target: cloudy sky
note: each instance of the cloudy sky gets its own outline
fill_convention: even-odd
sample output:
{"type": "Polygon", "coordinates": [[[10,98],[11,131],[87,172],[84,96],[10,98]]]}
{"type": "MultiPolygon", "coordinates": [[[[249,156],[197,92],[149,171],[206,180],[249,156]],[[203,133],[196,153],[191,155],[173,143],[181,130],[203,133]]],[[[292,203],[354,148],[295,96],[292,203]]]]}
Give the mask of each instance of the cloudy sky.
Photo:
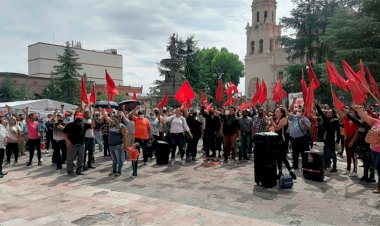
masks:
{"type": "MultiPolygon", "coordinates": [[[[251,23],[251,6],[252,0],[107,0],[83,0],[79,1],[71,0],[0,0],[0,7],[2,12],[0,16],[0,72],[9,72],[28,73],[27,54],[27,46],[37,42],[52,43],[62,45],[68,40],[82,41],[82,48],[94,50],[117,49],[119,54],[123,54],[124,85],[144,86],[143,93],[147,93],[154,80],[163,78],[158,75],[157,64],[162,58],[168,57],[166,50],[166,45],[171,34],[175,33],[184,38],[193,35],[198,42],[198,47],[224,47],[240,56],[240,60],[244,61],[246,41],[245,28],[247,22],[251,23]]],[[[292,5],[290,0],[277,0],[278,4],[277,14],[278,18],[289,15],[292,5]]],[[[243,87],[244,78],[240,85],[240,91],[244,91],[243,87]]]]}

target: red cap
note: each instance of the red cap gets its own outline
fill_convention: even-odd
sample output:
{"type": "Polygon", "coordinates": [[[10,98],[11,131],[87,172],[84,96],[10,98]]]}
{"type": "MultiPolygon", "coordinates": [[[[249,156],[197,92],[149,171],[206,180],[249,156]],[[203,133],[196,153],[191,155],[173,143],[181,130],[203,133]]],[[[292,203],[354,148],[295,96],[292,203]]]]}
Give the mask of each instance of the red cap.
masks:
{"type": "Polygon", "coordinates": [[[64,116],[70,116],[71,114],[71,112],[66,111],[65,113],[64,111],[64,116]]]}
{"type": "Polygon", "coordinates": [[[78,113],[75,115],[75,119],[83,119],[84,117],[83,113],[78,113]]]}

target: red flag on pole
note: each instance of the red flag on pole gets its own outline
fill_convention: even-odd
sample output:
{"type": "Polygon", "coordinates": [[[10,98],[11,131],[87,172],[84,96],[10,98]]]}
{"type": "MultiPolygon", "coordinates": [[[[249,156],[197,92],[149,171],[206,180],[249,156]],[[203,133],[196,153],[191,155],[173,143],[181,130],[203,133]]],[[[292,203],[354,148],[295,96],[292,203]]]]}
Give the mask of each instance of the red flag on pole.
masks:
{"type": "Polygon", "coordinates": [[[168,103],[168,95],[165,95],[157,106],[158,109],[163,109],[164,105],[168,103]]]}
{"type": "Polygon", "coordinates": [[[333,98],[333,101],[335,105],[338,109],[343,110],[344,108],[344,104],[341,102],[340,101],[336,95],[336,92],[335,94],[334,90],[331,89],[332,94],[333,98]]]}
{"type": "Polygon", "coordinates": [[[256,84],[256,90],[254,94],[252,96],[251,100],[251,104],[256,105],[258,102],[260,98],[261,94],[261,89],[258,78],[257,77],[256,84]]]}
{"type": "Polygon", "coordinates": [[[96,97],[95,84],[92,84],[92,87],[90,97],[90,102],[94,104],[96,103],[96,97]]]}
{"type": "Polygon", "coordinates": [[[356,74],[349,64],[344,60],[342,62],[344,71],[348,79],[348,86],[351,91],[351,94],[355,104],[361,105],[365,103],[366,99],[366,91],[363,89],[361,81],[357,80],[356,74]]]}
{"type": "Polygon", "coordinates": [[[133,93],[132,100],[138,101],[137,100],[136,91],[133,91],[133,93]]]}
{"type": "Polygon", "coordinates": [[[229,80],[229,85],[226,90],[225,93],[226,91],[227,95],[232,95],[236,93],[240,93],[239,92],[236,86],[237,85],[235,85],[230,81],[229,80]]]}
{"type": "Polygon", "coordinates": [[[366,68],[367,70],[367,72],[369,76],[370,83],[370,87],[372,92],[376,97],[380,97],[380,96],[377,84],[368,67],[366,68]]]}
{"type": "Polygon", "coordinates": [[[356,76],[363,84],[364,85],[367,87],[368,87],[368,83],[366,79],[365,72],[365,68],[363,63],[360,59],[360,68],[358,72],[357,71],[356,76]]]}
{"type": "Polygon", "coordinates": [[[187,80],[186,80],[181,87],[180,87],[175,96],[175,99],[182,104],[186,103],[186,106],[189,107],[191,106],[191,103],[193,99],[195,96],[195,94],[193,90],[187,80]]]}
{"type": "Polygon", "coordinates": [[[314,71],[312,66],[312,62],[310,61],[308,61],[308,72],[310,80],[310,85],[308,86],[313,86],[314,89],[318,88],[320,85],[320,83],[314,71]]]}
{"type": "Polygon", "coordinates": [[[260,97],[258,101],[258,103],[263,104],[266,102],[267,96],[267,87],[265,82],[263,78],[261,86],[260,97]]]}
{"type": "Polygon", "coordinates": [[[331,83],[334,84],[342,89],[347,92],[349,90],[347,86],[347,82],[339,73],[330,61],[326,60],[326,63],[327,73],[329,77],[331,83]]]}
{"type": "Polygon", "coordinates": [[[306,83],[303,77],[300,82],[301,84],[301,88],[303,96],[304,103],[306,104],[308,94],[309,90],[308,89],[310,88],[308,88],[306,83]]]}
{"type": "Polygon", "coordinates": [[[275,85],[273,89],[272,96],[272,101],[277,102],[275,103],[280,103],[287,95],[286,91],[283,89],[282,84],[282,79],[280,78],[275,85]]]}
{"type": "Polygon", "coordinates": [[[107,70],[105,71],[106,75],[106,87],[108,96],[108,100],[110,101],[114,101],[113,100],[114,95],[119,95],[119,92],[118,92],[115,84],[113,80],[109,74],[107,70]]]}
{"type": "Polygon", "coordinates": [[[227,100],[223,105],[223,107],[227,107],[231,105],[233,105],[233,99],[232,95],[227,95],[227,100]]]}
{"type": "Polygon", "coordinates": [[[246,110],[250,108],[251,108],[251,103],[247,102],[243,102],[239,107],[240,112],[241,111],[246,110]]]}
{"type": "Polygon", "coordinates": [[[80,90],[81,102],[84,102],[87,106],[89,103],[87,93],[86,87],[82,76],[81,79],[81,88],[80,90]]]}
{"type": "Polygon", "coordinates": [[[223,97],[223,84],[221,79],[218,80],[218,85],[216,93],[216,100],[219,104],[222,101],[223,97]]]}
{"type": "Polygon", "coordinates": [[[203,90],[201,90],[200,93],[200,97],[202,105],[205,106],[207,105],[207,98],[206,98],[203,90]]]}
{"type": "Polygon", "coordinates": [[[314,91],[315,89],[313,85],[311,84],[309,84],[308,92],[306,101],[304,100],[305,103],[304,106],[306,108],[306,112],[307,114],[311,114],[312,112],[314,100],[314,91]]]}

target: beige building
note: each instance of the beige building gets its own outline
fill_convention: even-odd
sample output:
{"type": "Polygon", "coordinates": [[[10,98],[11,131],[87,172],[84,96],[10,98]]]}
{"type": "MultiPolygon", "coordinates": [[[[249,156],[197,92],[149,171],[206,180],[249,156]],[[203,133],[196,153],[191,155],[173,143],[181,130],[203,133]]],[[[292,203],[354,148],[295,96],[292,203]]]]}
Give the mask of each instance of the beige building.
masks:
{"type": "MultiPolygon", "coordinates": [[[[79,57],[79,63],[81,63],[83,69],[79,73],[86,73],[88,80],[93,81],[98,84],[105,84],[105,70],[106,68],[117,85],[123,85],[123,59],[122,55],[117,54],[117,50],[113,49],[102,51],[87,50],[82,48],[80,43],[76,43],[73,48],[79,57]]],[[[29,46],[28,47],[28,74],[33,77],[50,78],[51,76],[51,72],[54,71],[54,65],[58,64],[57,56],[63,54],[65,46],[38,42],[29,46]]]]}
{"type": "Polygon", "coordinates": [[[276,24],[276,14],[277,4],[276,0],[253,0],[251,7],[252,9],[252,21],[250,26],[249,22],[246,27],[247,41],[246,46],[247,50],[245,60],[245,95],[250,98],[255,91],[256,78],[259,78],[260,82],[263,78],[267,86],[268,94],[268,98],[270,101],[272,95],[273,87],[279,76],[283,76],[283,69],[287,63],[286,54],[276,40],[281,34],[281,26],[276,24]]]}

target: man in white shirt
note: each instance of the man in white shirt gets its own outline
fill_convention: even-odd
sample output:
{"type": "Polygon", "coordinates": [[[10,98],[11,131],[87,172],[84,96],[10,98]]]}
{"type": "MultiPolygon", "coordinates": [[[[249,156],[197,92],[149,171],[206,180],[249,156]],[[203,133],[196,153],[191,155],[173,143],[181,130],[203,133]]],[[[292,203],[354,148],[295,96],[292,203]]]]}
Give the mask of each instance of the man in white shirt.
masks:
{"type": "Polygon", "coordinates": [[[95,121],[92,116],[89,110],[85,110],[84,112],[83,125],[85,132],[85,137],[84,139],[85,143],[84,158],[84,162],[83,160],[84,165],[83,169],[84,171],[90,168],[94,168],[96,167],[92,166],[92,161],[94,157],[95,145],[95,136],[94,131],[95,125],[95,121]],[[87,150],[88,152],[88,156],[87,167],[85,166],[87,154],[87,150]]]}

